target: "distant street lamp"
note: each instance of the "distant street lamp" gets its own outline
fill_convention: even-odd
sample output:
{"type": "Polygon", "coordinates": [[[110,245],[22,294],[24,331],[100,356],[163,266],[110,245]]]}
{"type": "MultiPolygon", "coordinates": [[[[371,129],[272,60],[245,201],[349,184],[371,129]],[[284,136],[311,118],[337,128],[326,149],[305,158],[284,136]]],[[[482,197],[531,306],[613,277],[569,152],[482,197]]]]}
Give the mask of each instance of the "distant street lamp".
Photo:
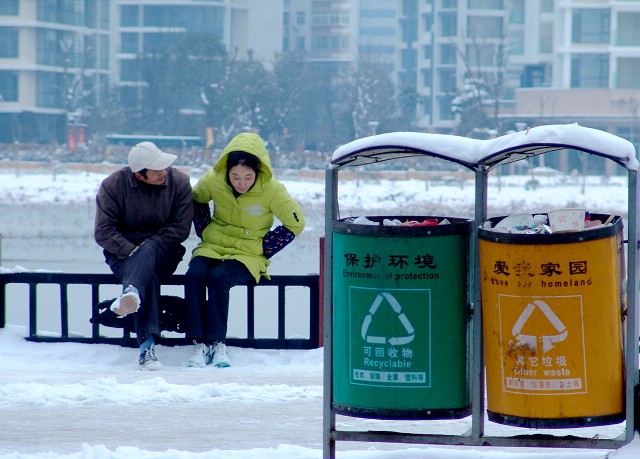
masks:
{"type": "Polygon", "coordinates": [[[377,131],[377,129],[380,123],[377,121],[369,121],[368,124],[370,131],[371,135],[376,135],[377,131]]]}

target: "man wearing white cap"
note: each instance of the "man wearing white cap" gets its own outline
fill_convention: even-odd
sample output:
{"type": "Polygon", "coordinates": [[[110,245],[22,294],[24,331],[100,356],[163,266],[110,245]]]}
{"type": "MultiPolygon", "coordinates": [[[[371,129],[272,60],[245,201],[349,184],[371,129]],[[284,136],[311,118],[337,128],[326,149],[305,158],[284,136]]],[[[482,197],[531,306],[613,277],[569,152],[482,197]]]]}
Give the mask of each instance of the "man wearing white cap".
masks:
{"type": "Polygon", "coordinates": [[[140,369],[155,370],[161,367],[154,350],[155,337],[160,335],[160,317],[159,304],[161,279],[174,273],[186,250],[182,244],[189,236],[193,213],[190,177],[171,166],[178,156],[162,151],[152,142],[142,142],[131,148],[128,158],[128,166],[112,173],[102,182],[96,197],[95,241],[103,248],[106,262],[124,287],[122,295],[111,304],[111,310],[121,316],[134,313],[135,330],[140,350],[138,364],[140,369]]]}

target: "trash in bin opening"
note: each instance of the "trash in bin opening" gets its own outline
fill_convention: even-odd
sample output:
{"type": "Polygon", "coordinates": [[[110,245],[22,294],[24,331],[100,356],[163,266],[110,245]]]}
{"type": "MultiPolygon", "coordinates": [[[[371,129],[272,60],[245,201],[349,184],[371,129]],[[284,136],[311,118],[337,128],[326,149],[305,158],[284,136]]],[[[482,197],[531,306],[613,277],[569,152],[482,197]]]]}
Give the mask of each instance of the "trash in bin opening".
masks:
{"type": "Polygon", "coordinates": [[[382,221],[377,221],[372,218],[376,217],[357,216],[359,217],[349,217],[343,220],[345,223],[361,225],[366,225],[401,226],[399,227],[407,226],[412,227],[445,225],[451,223],[447,218],[429,217],[406,217],[406,219],[400,220],[401,217],[382,218],[382,221]]]}
{"type": "Polygon", "coordinates": [[[504,217],[496,217],[486,220],[482,225],[483,229],[497,232],[523,234],[547,234],[573,232],[599,228],[611,225],[615,215],[592,214],[588,211],[584,209],[568,208],[551,210],[546,213],[537,213],[533,214],[521,213],[511,215],[504,217]]]}

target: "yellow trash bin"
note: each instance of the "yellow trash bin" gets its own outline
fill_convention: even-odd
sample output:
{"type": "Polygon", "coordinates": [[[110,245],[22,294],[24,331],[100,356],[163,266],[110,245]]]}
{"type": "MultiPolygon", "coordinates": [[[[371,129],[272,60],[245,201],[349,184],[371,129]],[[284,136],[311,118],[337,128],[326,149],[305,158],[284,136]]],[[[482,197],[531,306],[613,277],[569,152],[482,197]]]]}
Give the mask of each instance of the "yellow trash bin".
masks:
{"type": "MultiPolygon", "coordinates": [[[[625,275],[624,266],[622,219],[616,215],[610,224],[578,231],[549,234],[515,234],[480,228],[478,234],[487,394],[487,408],[489,420],[503,424],[533,428],[583,427],[618,423],[624,421],[624,395],[622,329],[622,281],[625,275]]],[[[608,215],[592,215],[592,219],[606,220],[608,215]]],[[[500,221],[499,217],[489,220],[494,224],[500,221]]]]}

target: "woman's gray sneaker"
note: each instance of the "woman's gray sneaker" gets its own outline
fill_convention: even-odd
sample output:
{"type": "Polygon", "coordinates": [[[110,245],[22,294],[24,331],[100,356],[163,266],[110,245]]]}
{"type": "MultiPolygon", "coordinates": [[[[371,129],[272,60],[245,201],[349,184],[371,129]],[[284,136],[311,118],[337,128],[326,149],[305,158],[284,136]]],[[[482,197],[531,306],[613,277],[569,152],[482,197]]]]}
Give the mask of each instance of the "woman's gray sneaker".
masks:
{"type": "Polygon", "coordinates": [[[203,367],[211,363],[211,356],[208,344],[198,343],[194,341],[194,346],[192,350],[192,353],[187,363],[187,367],[203,367]]]}
{"type": "Polygon", "coordinates": [[[227,352],[226,347],[224,343],[218,342],[213,346],[212,355],[213,353],[212,363],[214,366],[222,368],[223,367],[230,367],[230,361],[227,352]]]}

